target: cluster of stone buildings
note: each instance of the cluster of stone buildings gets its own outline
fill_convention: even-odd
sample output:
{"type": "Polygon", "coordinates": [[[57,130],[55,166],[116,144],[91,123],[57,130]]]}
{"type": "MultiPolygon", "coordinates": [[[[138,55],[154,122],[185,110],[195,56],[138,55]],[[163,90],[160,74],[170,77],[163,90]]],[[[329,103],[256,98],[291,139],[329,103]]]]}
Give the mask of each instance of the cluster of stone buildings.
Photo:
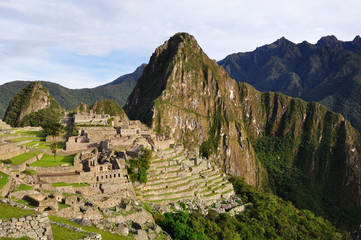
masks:
{"type": "Polygon", "coordinates": [[[114,122],[119,121],[120,118],[118,117],[112,117],[108,114],[97,114],[92,111],[94,110],[90,110],[90,113],[86,112],[80,112],[78,111],[74,116],[74,122],[75,124],[86,125],[101,125],[105,126],[110,125],[109,120],[116,121],[114,122]]]}
{"type": "Polygon", "coordinates": [[[92,113],[77,113],[74,117],[74,124],[82,123],[82,125],[78,125],[79,134],[76,136],[69,137],[66,146],[66,151],[81,151],[99,147],[101,142],[107,141],[113,149],[123,150],[127,150],[135,146],[142,146],[147,147],[153,150],[165,148],[169,147],[171,144],[175,144],[173,140],[163,135],[157,135],[151,130],[139,121],[133,121],[129,120],[125,117],[121,120],[117,117],[106,115],[95,115],[92,113]],[[95,122],[95,118],[97,123],[100,121],[105,122],[109,119],[114,119],[112,126],[107,125],[101,126],[92,126],[91,124],[95,122]]]}

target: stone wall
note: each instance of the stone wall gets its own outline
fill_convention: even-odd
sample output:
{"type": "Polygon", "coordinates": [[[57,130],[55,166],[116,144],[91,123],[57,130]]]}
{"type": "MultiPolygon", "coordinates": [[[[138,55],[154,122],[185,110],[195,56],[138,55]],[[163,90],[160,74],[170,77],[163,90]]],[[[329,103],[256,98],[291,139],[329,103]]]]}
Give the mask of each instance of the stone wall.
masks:
{"type": "MultiPolygon", "coordinates": [[[[55,139],[59,142],[65,142],[67,141],[67,137],[65,136],[57,136],[55,139]]],[[[54,140],[54,139],[51,135],[47,135],[49,136],[46,136],[46,142],[53,142],[54,140]]]]}
{"type": "Polygon", "coordinates": [[[24,146],[17,146],[13,143],[1,143],[0,141],[0,160],[7,159],[9,159],[15,156],[28,152],[24,146]]]}
{"type": "Polygon", "coordinates": [[[74,166],[57,166],[55,167],[36,167],[36,170],[39,175],[43,174],[47,174],[64,173],[71,173],[75,172],[75,170],[74,166]]]}
{"type": "Polygon", "coordinates": [[[40,180],[49,183],[65,182],[70,183],[81,183],[82,181],[80,177],[80,175],[69,175],[63,174],[65,175],[51,176],[40,176],[40,180]]]}
{"type": "Polygon", "coordinates": [[[0,238],[5,237],[11,238],[15,238],[28,237],[34,239],[42,239],[47,240],[53,239],[52,229],[49,221],[47,213],[43,213],[35,216],[30,215],[23,217],[18,218],[13,218],[9,221],[0,220],[1,231],[0,232],[0,238]]]}

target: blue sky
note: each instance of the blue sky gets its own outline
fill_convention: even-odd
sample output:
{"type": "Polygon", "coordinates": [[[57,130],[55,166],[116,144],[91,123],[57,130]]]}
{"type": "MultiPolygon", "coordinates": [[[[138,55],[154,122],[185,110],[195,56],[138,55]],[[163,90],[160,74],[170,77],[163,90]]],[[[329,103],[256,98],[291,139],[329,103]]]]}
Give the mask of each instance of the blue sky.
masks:
{"type": "Polygon", "coordinates": [[[132,72],[143,63],[147,63],[155,48],[162,44],[177,32],[187,32],[194,35],[200,45],[210,58],[220,60],[229,54],[244,51],[253,51],[256,47],[273,42],[283,36],[296,43],[306,40],[314,43],[324,35],[334,35],[340,40],[351,41],[356,35],[360,35],[361,15],[361,2],[357,0],[336,1],[332,0],[295,1],[291,0],[274,1],[264,0],[247,1],[241,0],[206,1],[188,0],[179,1],[169,0],[116,0],[0,0],[0,84],[15,80],[43,80],[55,82],[70,88],[94,87],[111,81],[122,75],[132,72]]]}

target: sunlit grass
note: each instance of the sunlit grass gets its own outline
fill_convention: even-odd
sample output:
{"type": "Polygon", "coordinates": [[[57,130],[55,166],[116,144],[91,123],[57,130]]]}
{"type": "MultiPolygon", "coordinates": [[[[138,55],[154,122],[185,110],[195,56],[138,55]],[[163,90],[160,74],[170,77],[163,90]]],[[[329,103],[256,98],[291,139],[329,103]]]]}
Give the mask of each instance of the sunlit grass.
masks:
{"type": "Polygon", "coordinates": [[[28,185],[22,184],[20,184],[16,189],[15,191],[26,191],[33,190],[33,187],[28,185]]]}
{"type": "Polygon", "coordinates": [[[74,156],[76,155],[71,155],[67,156],[57,155],[56,159],[56,163],[54,160],[54,155],[52,155],[44,154],[42,158],[39,160],[31,164],[30,165],[30,166],[41,167],[45,167],[60,166],[63,164],[67,164],[70,166],[72,166],[74,162],[74,156]]]}
{"type": "Polygon", "coordinates": [[[25,209],[21,209],[16,207],[14,207],[5,203],[0,203],[0,219],[5,220],[9,220],[14,217],[14,218],[18,218],[23,216],[35,214],[36,212],[32,210],[25,209]]]}
{"type": "Polygon", "coordinates": [[[8,183],[10,176],[2,172],[0,172],[0,189],[1,189],[8,183]]]}
{"type": "Polygon", "coordinates": [[[12,164],[17,165],[19,165],[32,158],[40,154],[42,152],[27,152],[29,153],[25,153],[14,157],[10,159],[12,164]]]}

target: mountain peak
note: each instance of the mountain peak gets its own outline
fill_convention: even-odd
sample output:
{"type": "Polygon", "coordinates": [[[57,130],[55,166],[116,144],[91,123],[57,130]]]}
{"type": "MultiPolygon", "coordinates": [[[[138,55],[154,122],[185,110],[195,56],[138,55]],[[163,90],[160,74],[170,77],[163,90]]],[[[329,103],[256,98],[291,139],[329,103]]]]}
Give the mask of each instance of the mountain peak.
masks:
{"type": "Polygon", "coordinates": [[[41,82],[35,81],[30,84],[26,87],[21,90],[16,96],[14,96],[10,102],[4,117],[5,122],[6,122],[12,126],[18,126],[25,125],[29,124],[29,119],[24,120],[27,116],[40,110],[45,109],[50,109],[55,112],[63,112],[63,110],[60,106],[58,102],[50,95],[49,90],[44,87],[41,82]]]}
{"type": "Polygon", "coordinates": [[[204,55],[202,50],[193,36],[187,33],[177,33],[162,45],[157,48],[151,57],[149,62],[144,71],[135,88],[129,97],[124,107],[125,110],[129,118],[134,119],[138,119],[147,124],[151,124],[153,114],[151,110],[154,100],[160,96],[170,80],[170,76],[175,75],[175,72],[186,65],[191,65],[191,63],[198,63],[198,61],[192,61],[193,58],[202,59],[204,55]]]}
{"type": "Polygon", "coordinates": [[[353,40],[353,42],[361,42],[361,39],[359,35],[357,35],[353,40]]]}
{"type": "Polygon", "coordinates": [[[340,41],[333,35],[328,35],[330,36],[325,36],[320,39],[316,44],[316,46],[323,47],[329,47],[336,48],[341,46],[341,41],[340,41]]]}
{"type": "Polygon", "coordinates": [[[272,43],[256,49],[274,49],[282,47],[291,46],[295,45],[295,44],[284,37],[281,37],[281,38],[272,43]]]}
{"type": "MultiPolygon", "coordinates": [[[[191,35],[187,33],[181,32],[182,33],[177,33],[174,35],[167,41],[162,45],[158,47],[153,55],[155,57],[156,57],[162,53],[163,51],[167,51],[169,55],[170,54],[174,54],[179,51],[183,51],[183,47],[184,49],[185,47],[190,50],[197,52],[199,52],[200,48],[195,38],[191,35]]],[[[152,62],[152,58],[151,61],[149,62],[152,62]]]]}

